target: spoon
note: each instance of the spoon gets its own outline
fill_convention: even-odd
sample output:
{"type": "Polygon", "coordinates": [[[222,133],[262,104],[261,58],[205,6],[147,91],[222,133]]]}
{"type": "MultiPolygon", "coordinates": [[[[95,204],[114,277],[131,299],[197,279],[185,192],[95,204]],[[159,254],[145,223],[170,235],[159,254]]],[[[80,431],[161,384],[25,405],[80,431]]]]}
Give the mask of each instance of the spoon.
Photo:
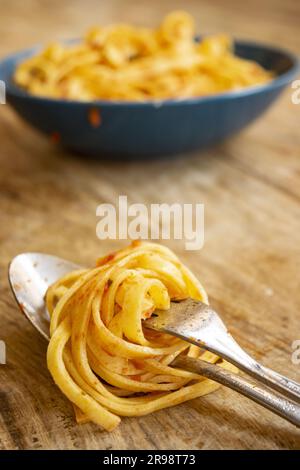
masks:
{"type": "MultiPolygon", "coordinates": [[[[204,361],[181,356],[176,358],[171,365],[197,373],[224,385],[244,395],[292,423],[300,428],[300,384],[281,375],[259,364],[252,358],[239,346],[228,332],[223,322],[217,313],[209,306],[193,299],[188,299],[178,302],[171,302],[171,307],[168,311],[156,310],[150,319],[145,321],[143,326],[179,337],[186,341],[208,350],[234,364],[242,370],[269,387],[268,388],[243,376],[232,373],[217,365],[208,363],[204,361]]],[[[37,253],[25,253],[17,256],[11,261],[8,272],[10,284],[16,300],[22,312],[45,339],[49,341],[49,332],[50,320],[45,303],[45,294],[50,285],[69,272],[83,267],[52,255],[37,253]]]]}

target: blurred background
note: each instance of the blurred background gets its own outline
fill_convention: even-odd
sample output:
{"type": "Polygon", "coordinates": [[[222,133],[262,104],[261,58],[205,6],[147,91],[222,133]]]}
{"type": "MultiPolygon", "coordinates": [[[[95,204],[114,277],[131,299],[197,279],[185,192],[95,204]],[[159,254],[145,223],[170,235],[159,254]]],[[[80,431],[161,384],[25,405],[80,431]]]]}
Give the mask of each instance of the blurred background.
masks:
{"type": "Polygon", "coordinates": [[[290,33],[299,26],[299,2],[295,0],[253,0],[249,2],[244,2],[236,0],[184,0],[155,0],[151,1],[143,0],[87,0],[83,1],[77,0],[29,0],[25,3],[20,0],[0,0],[2,22],[0,26],[1,39],[0,52],[3,54],[38,43],[81,35],[90,26],[96,24],[104,24],[108,22],[130,22],[139,25],[153,26],[157,24],[165,14],[176,9],[184,9],[192,14],[196,20],[199,32],[213,33],[223,31],[234,35],[240,38],[269,41],[277,45],[286,46],[296,53],[300,47],[300,37],[290,33]]]}

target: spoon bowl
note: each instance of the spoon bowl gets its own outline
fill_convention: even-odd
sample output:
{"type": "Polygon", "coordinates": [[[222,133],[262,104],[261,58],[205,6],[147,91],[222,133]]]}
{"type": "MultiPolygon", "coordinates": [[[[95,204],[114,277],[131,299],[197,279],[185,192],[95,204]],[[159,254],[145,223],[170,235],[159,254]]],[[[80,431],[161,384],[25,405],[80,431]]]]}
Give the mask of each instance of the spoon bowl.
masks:
{"type": "Polygon", "coordinates": [[[16,300],[21,310],[26,317],[41,334],[45,339],[49,341],[49,332],[50,318],[45,303],[45,294],[50,285],[69,272],[73,271],[80,268],[80,266],[68,261],[55,256],[39,253],[24,253],[17,256],[11,261],[8,272],[10,285],[16,300]]]}

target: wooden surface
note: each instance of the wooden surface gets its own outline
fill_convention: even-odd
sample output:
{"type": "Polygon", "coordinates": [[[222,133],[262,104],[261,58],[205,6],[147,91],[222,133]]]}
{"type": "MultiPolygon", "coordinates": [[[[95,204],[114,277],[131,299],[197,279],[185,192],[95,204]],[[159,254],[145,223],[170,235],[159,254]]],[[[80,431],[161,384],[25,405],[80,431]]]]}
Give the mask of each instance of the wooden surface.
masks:
{"type": "MultiPolygon", "coordinates": [[[[111,435],[92,424],[76,426],[70,405],[53,383],[46,367],[46,343],[20,314],[8,286],[6,274],[8,261],[18,253],[32,250],[49,252],[89,266],[98,255],[125,244],[114,241],[100,242],[95,235],[96,222],[95,209],[102,202],[115,202],[120,194],[127,194],[130,202],[204,202],[206,210],[205,247],[200,253],[186,252],[182,243],[168,243],[196,273],[207,289],[212,304],[221,312],[231,331],[245,348],[263,363],[299,380],[300,367],[291,362],[291,342],[300,338],[300,149],[299,126],[300,106],[291,104],[291,90],[287,90],[270,111],[240,135],[205,153],[186,155],[176,159],[145,163],[112,163],[92,161],[63,153],[26,125],[6,106],[0,106],[0,234],[1,246],[0,339],[7,343],[7,365],[0,365],[0,449],[127,449],[134,448],[157,449],[255,449],[300,449],[300,432],[286,422],[229,390],[221,389],[208,397],[137,419],[125,419],[111,435]]],[[[74,1],[1,0],[0,51],[2,55],[38,42],[80,34],[90,24],[120,20],[153,25],[165,13],[184,4],[176,1],[74,1]]],[[[200,30],[213,32],[222,30],[241,37],[268,41],[300,52],[299,20],[300,6],[298,1],[201,1],[184,1],[185,8],[195,15],[200,30]]]]}

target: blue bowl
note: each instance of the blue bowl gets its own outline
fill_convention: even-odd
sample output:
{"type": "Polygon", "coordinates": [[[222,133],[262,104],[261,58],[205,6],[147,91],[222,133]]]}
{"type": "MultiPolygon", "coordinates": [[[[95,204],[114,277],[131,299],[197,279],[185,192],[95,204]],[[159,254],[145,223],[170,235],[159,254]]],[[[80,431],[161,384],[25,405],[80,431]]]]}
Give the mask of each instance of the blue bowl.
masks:
{"type": "Polygon", "coordinates": [[[253,43],[237,41],[235,45],[235,51],[238,56],[256,61],[265,68],[275,72],[276,78],[264,85],[205,97],[175,100],[136,102],[122,102],[101,100],[90,102],[71,101],[32,96],[14,84],[12,78],[16,65],[21,61],[37,52],[37,48],[22,51],[6,58],[0,64],[0,79],[6,83],[7,102],[28,122],[48,136],[55,136],[63,147],[82,154],[100,157],[113,156],[118,158],[127,157],[148,157],[180,153],[209,147],[238,132],[264,112],[296,75],[299,65],[297,58],[290,53],[280,49],[253,43]],[[102,123],[98,126],[92,126],[89,119],[90,108],[99,110],[102,123]]]}

